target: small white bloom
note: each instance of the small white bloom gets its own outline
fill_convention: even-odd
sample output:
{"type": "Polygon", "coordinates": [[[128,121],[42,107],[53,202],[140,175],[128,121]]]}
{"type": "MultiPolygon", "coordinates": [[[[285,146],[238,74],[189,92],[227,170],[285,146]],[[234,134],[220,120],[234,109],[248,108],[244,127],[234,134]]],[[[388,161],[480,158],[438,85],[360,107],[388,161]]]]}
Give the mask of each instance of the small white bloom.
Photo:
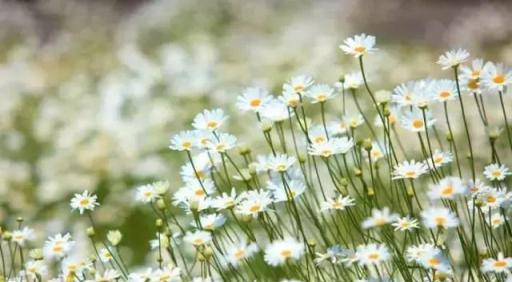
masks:
{"type": "Polygon", "coordinates": [[[344,44],[339,46],[339,48],[349,55],[352,55],[357,58],[366,54],[371,53],[378,49],[374,48],[376,41],[375,36],[367,35],[363,33],[346,39],[344,40],[344,44]]]}
{"type": "Polygon", "coordinates": [[[303,256],[304,252],[304,247],[303,243],[299,242],[292,238],[286,238],[282,240],[273,241],[270,245],[266,247],[265,252],[264,258],[267,263],[272,266],[277,266],[285,264],[288,261],[297,261],[303,256]]]}
{"type": "Polygon", "coordinates": [[[264,105],[269,102],[273,98],[269,94],[267,90],[261,88],[253,87],[245,89],[241,95],[237,97],[237,102],[236,104],[237,108],[243,111],[248,111],[259,112],[264,105]]]}
{"type": "Polygon", "coordinates": [[[26,241],[30,241],[34,239],[34,230],[31,228],[25,226],[21,229],[15,230],[12,233],[12,241],[16,243],[18,245],[23,247],[28,242],[26,241]]]}
{"type": "Polygon", "coordinates": [[[73,211],[74,210],[79,210],[79,213],[82,214],[87,210],[92,211],[100,204],[97,201],[97,196],[93,194],[86,190],[82,194],[76,193],[72,199],[71,200],[70,205],[73,211]]]}
{"type": "Polygon", "coordinates": [[[422,211],[421,215],[423,223],[426,227],[431,229],[436,228],[444,228],[444,229],[456,227],[459,225],[459,221],[455,214],[448,209],[443,207],[435,208],[437,207],[431,207],[433,208],[428,208],[422,211]]]}
{"type": "Polygon", "coordinates": [[[466,186],[465,186],[460,178],[456,177],[447,177],[440,180],[438,184],[432,186],[428,194],[429,198],[433,200],[443,199],[451,199],[449,200],[455,199],[456,196],[465,195],[467,192],[466,186]]]}
{"type": "Polygon", "coordinates": [[[460,48],[456,50],[451,50],[446,52],[442,55],[438,59],[437,63],[442,66],[443,71],[444,70],[458,66],[464,62],[468,59],[470,55],[466,50],[460,48]]]}
{"type": "Polygon", "coordinates": [[[364,229],[368,229],[374,227],[382,226],[390,223],[399,219],[399,215],[395,213],[391,213],[390,209],[388,207],[384,207],[384,208],[380,210],[378,209],[372,209],[370,217],[366,219],[362,222],[362,226],[364,229]]]}
{"type": "Polygon", "coordinates": [[[393,179],[415,179],[424,174],[428,172],[428,168],[426,164],[423,162],[417,162],[414,160],[410,161],[405,161],[399,164],[394,167],[393,175],[393,179]]]}
{"type": "Polygon", "coordinates": [[[482,271],[487,273],[488,272],[498,273],[509,272],[512,267],[512,258],[508,257],[504,257],[503,253],[499,252],[497,259],[492,258],[484,259],[482,262],[482,268],[481,266],[482,271]]]}
{"type": "Polygon", "coordinates": [[[493,163],[494,164],[487,165],[485,168],[483,173],[486,178],[492,181],[501,181],[505,179],[508,175],[512,174],[507,167],[503,164],[493,163]]]}
{"type": "Polygon", "coordinates": [[[71,249],[76,243],[72,240],[71,234],[67,233],[63,235],[59,233],[52,237],[48,237],[48,238],[44,244],[43,251],[46,258],[55,258],[59,259],[63,257],[68,254],[71,249]]]}
{"type": "Polygon", "coordinates": [[[358,246],[355,254],[358,264],[362,266],[371,266],[378,265],[390,259],[391,255],[387,246],[383,244],[370,244],[366,245],[362,245],[358,246]]]}
{"type": "Polygon", "coordinates": [[[312,99],[312,103],[322,103],[328,100],[333,98],[335,96],[335,92],[333,88],[331,86],[324,84],[318,84],[313,86],[307,91],[305,95],[310,98],[312,99]]]}
{"type": "Polygon", "coordinates": [[[187,232],[183,239],[186,242],[191,244],[196,247],[198,247],[207,244],[211,241],[212,237],[210,233],[210,232],[199,230],[198,230],[194,232],[187,232]]]}
{"type": "Polygon", "coordinates": [[[225,122],[227,118],[224,113],[223,109],[219,109],[207,110],[207,109],[202,112],[196,115],[193,121],[193,127],[197,129],[213,131],[217,129],[225,122]]]}
{"type": "Polygon", "coordinates": [[[349,196],[338,195],[340,196],[333,198],[327,198],[326,201],[322,202],[321,205],[321,211],[328,211],[345,210],[347,207],[356,205],[355,204],[355,200],[349,196]]]}
{"type": "Polygon", "coordinates": [[[230,264],[235,266],[240,264],[243,260],[245,260],[249,258],[253,255],[258,252],[259,249],[256,243],[248,243],[244,241],[240,242],[227,247],[227,260],[230,264]]]}

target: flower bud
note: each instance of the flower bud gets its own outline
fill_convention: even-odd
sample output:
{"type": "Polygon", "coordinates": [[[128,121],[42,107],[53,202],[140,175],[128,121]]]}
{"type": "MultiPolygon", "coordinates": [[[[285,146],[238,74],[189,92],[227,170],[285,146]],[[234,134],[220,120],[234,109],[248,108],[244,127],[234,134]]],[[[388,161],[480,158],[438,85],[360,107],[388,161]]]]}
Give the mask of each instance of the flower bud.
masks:
{"type": "Polygon", "coordinates": [[[34,249],[30,250],[28,254],[31,259],[36,260],[42,260],[44,258],[43,254],[43,250],[39,248],[34,249]]]}
{"type": "Polygon", "coordinates": [[[122,233],[118,230],[112,230],[107,233],[107,238],[110,243],[114,246],[117,246],[120,242],[122,238],[122,233]]]}
{"type": "Polygon", "coordinates": [[[92,238],[93,237],[95,236],[95,229],[92,227],[88,227],[90,228],[87,228],[86,232],[88,237],[92,238]]]}

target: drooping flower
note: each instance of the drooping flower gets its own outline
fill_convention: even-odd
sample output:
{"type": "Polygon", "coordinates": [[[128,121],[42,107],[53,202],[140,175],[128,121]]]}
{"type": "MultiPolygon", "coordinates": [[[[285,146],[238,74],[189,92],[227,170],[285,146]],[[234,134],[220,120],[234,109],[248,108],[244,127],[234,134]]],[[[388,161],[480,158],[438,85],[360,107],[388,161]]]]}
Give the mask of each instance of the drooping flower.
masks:
{"type": "Polygon", "coordinates": [[[448,51],[441,55],[438,60],[437,63],[442,66],[442,69],[445,70],[451,68],[456,67],[463,63],[468,59],[470,55],[469,52],[463,49],[459,48],[460,49],[452,50],[448,51]]]}

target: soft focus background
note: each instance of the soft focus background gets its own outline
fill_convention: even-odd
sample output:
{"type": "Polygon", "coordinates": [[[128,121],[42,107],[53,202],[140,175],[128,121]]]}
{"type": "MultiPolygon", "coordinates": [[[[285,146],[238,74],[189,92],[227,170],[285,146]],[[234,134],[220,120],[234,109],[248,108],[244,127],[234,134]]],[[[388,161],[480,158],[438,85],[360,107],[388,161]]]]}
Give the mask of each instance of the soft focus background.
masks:
{"type": "MultiPolygon", "coordinates": [[[[146,211],[131,206],[133,187],[154,180],[169,180],[176,189],[180,184],[178,174],[183,155],[167,150],[169,135],[188,126],[195,114],[204,108],[222,106],[231,114],[230,131],[236,133],[248,132],[243,123],[237,123],[233,103],[243,87],[255,85],[267,87],[278,93],[282,83],[292,75],[307,74],[324,83],[334,83],[342,74],[356,70],[355,60],[340,53],[338,46],[345,37],[364,32],[377,36],[378,55],[368,58],[369,77],[375,88],[389,89],[406,80],[428,77],[437,78],[446,76],[435,63],[440,52],[455,47],[467,48],[472,54],[512,65],[512,1],[413,1],[409,0],[275,1],[194,0],[180,1],[99,1],[44,0],[40,1],[0,1],[0,224],[11,224],[17,216],[24,216],[38,232],[39,239],[60,231],[70,231],[79,238],[87,224],[69,212],[68,201],[73,193],[87,189],[98,193],[103,206],[96,215],[102,225],[121,229],[125,234],[125,241],[134,252],[131,263],[141,263],[140,255],[149,247],[145,242],[154,235],[153,220],[146,211]]],[[[245,136],[243,141],[250,142],[251,136],[245,136]]]]}

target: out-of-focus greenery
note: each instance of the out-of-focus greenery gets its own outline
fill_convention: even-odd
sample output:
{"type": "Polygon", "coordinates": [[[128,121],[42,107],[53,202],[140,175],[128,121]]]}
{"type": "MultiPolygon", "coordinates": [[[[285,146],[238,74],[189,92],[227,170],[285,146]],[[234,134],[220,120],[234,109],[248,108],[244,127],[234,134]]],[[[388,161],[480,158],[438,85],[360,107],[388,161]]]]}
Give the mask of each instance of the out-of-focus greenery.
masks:
{"type": "MultiPolygon", "coordinates": [[[[366,31],[388,40],[377,44],[383,51],[368,61],[371,81],[380,88],[391,89],[398,83],[440,71],[434,62],[440,50],[457,42],[490,59],[512,62],[511,33],[506,4],[470,7],[447,16],[426,2],[420,2],[424,13],[432,18],[419,24],[406,26],[408,19],[421,11],[402,1],[285,1],[159,1],[133,6],[122,12],[110,2],[89,4],[70,1],[42,1],[32,6],[2,5],[0,16],[9,28],[1,32],[0,59],[0,173],[1,223],[20,215],[47,232],[83,230],[85,224],[71,216],[67,204],[72,193],[87,189],[99,194],[103,207],[98,212],[99,223],[123,230],[127,243],[135,253],[143,253],[149,247],[140,243],[154,236],[153,223],[144,212],[130,206],[133,187],[151,180],[170,180],[175,190],[179,185],[178,174],[182,156],[167,150],[169,134],[188,126],[196,112],[211,105],[231,105],[244,86],[264,85],[278,94],[282,82],[294,74],[305,73],[332,83],[345,73],[355,70],[354,62],[340,54],[336,47],[345,36],[366,31]],[[380,10],[379,18],[374,17],[372,10],[380,10]],[[44,17],[39,18],[30,13],[31,9],[44,17]],[[494,48],[497,42],[501,47],[499,53],[494,48]],[[406,17],[400,26],[399,17],[406,17]]],[[[243,124],[231,121],[233,132],[247,131],[243,124]]],[[[134,256],[132,263],[140,263],[145,258],[134,256]]],[[[458,9],[456,4],[444,8],[454,11],[458,9]]],[[[37,234],[42,238],[48,234],[37,234]]]]}

